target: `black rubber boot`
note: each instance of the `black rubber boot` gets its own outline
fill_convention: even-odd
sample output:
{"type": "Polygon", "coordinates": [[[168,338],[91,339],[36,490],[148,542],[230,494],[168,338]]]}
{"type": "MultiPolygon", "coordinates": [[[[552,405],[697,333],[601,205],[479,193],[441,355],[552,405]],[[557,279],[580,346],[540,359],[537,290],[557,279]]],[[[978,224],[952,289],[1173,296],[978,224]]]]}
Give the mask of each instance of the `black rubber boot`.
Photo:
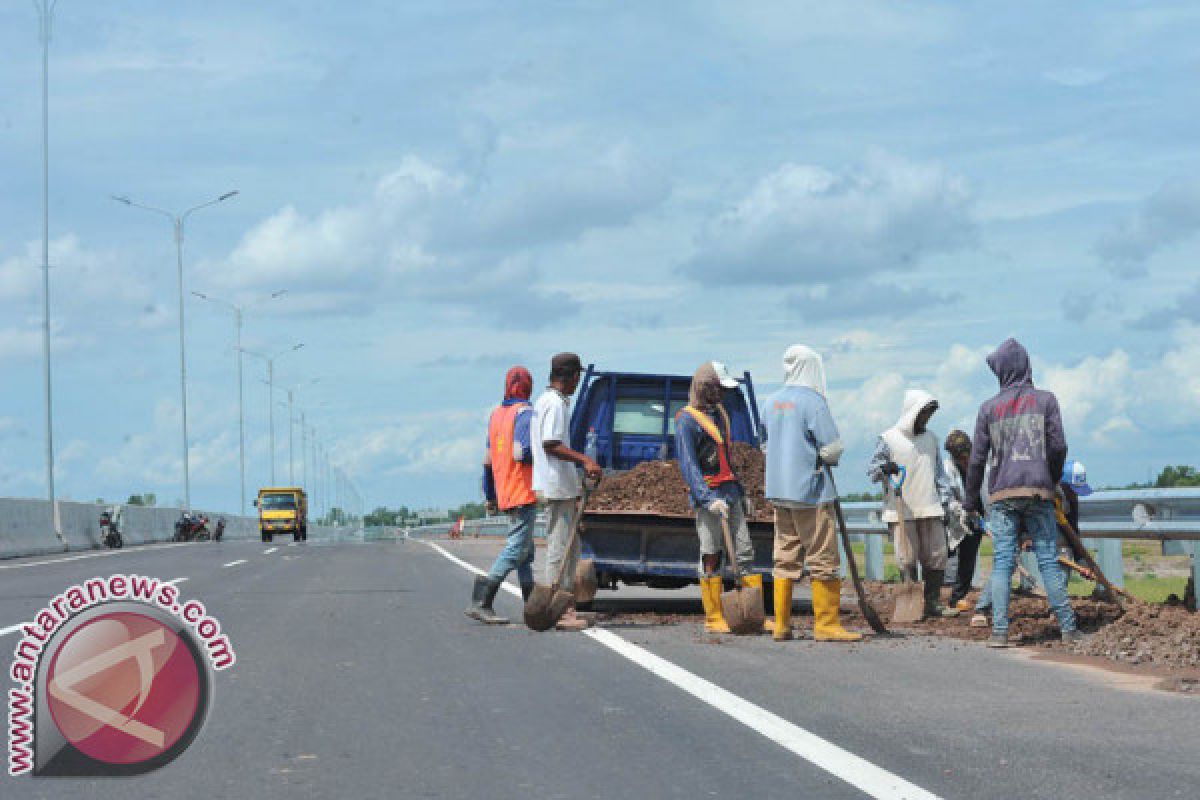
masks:
{"type": "Polygon", "coordinates": [[[487,624],[508,624],[508,618],[497,615],[493,608],[493,601],[498,591],[502,581],[489,578],[485,579],[485,587],[483,600],[478,610],[479,616],[476,618],[487,624]]]}
{"type": "Polygon", "coordinates": [[[478,620],[483,621],[482,614],[482,608],[488,587],[488,578],[485,576],[476,576],[474,580],[471,604],[464,612],[468,617],[478,620]]]}
{"type": "Polygon", "coordinates": [[[941,588],[944,582],[944,570],[924,570],[924,611],[926,618],[948,617],[957,617],[959,613],[957,609],[948,608],[941,604],[940,595],[941,588]]]}
{"type": "Polygon", "coordinates": [[[523,583],[520,588],[523,601],[527,601],[532,593],[534,587],[534,583],[523,583]]]}

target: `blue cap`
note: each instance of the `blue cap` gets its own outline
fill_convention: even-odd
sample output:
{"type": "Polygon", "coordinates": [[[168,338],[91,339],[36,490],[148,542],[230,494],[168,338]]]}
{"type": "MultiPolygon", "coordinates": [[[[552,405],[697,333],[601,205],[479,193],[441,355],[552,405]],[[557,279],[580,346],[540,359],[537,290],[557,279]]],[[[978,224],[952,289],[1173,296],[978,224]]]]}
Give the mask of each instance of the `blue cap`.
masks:
{"type": "Polygon", "coordinates": [[[1061,482],[1070,486],[1078,496],[1085,497],[1092,494],[1093,490],[1087,483],[1086,467],[1081,462],[1073,460],[1065,461],[1061,482]]]}

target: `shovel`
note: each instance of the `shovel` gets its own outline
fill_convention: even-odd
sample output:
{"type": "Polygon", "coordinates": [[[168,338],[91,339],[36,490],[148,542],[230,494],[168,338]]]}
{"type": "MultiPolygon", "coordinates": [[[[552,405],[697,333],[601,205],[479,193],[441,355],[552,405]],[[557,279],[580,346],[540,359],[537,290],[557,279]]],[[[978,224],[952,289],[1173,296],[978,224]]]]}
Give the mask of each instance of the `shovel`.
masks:
{"type": "MultiPolygon", "coordinates": [[[[892,617],[892,623],[909,624],[920,621],[924,616],[924,586],[920,583],[905,580],[902,573],[900,584],[895,593],[895,607],[892,617]]],[[[907,546],[907,509],[902,497],[902,487],[906,478],[906,470],[902,465],[898,481],[891,476],[886,476],[886,482],[893,500],[893,505],[898,517],[897,538],[903,537],[907,546]]]]}
{"type": "Polygon", "coordinates": [[[843,546],[847,556],[848,568],[857,594],[860,611],[870,627],[878,634],[887,634],[888,630],[875,610],[868,601],[861,581],[848,533],[844,515],[837,490],[830,467],[824,464],[825,473],[835,496],[834,503],[836,515],[843,546]]]}
{"type": "Polygon", "coordinates": [[[734,575],[735,588],[720,595],[720,602],[724,618],[731,632],[740,635],[762,633],[764,623],[764,608],[762,592],[760,588],[748,588],[742,585],[742,574],[737,561],[727,517],[720,517],[725,546],[734,575]]]}
{"type": "Polygon", "coordinates": [[[583,514],[591,488],[585,485],[572,522],[571,531],[566,544],[563,561],[552,585],[535,584],[524,606],[524,621],[530,629],[541,632],[554,628],[574,599],[574,593],[562,590],[560,586],[569,560],[569,555],[573,550],[583,514]]]}

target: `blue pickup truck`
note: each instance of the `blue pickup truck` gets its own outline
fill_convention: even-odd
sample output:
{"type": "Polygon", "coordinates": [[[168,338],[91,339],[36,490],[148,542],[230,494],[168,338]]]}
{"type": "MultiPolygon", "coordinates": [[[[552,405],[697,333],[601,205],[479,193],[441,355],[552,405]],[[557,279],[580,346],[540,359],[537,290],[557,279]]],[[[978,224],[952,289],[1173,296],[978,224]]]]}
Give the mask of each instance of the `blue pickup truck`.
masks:
{"type": "MultiPolygon", "coordinates": [[[[690,376],[598,371],[589,365],[580,385],[570,423],[571,448],[591,454],[606,471],[625,471],[647,460],[675,458],[675,416],[687,403],[690,376]]],[[[618,582],[661,588],[677,588],[696,582],[699,553],[693,518],[638,512],[585,511],[581,531],[584,570],[594,569],[597,586],[616,590],[618,582]]],[[[761,446],[763,435],[751,376],[747,371],[739,380],[739,388],[728,390],[722,400],[730,418],[732,439],[761,446]]],[[[755,571],[770,575],[772,563],[773,528],[770,523],[750,522],[755,549],[755,571]]]]}

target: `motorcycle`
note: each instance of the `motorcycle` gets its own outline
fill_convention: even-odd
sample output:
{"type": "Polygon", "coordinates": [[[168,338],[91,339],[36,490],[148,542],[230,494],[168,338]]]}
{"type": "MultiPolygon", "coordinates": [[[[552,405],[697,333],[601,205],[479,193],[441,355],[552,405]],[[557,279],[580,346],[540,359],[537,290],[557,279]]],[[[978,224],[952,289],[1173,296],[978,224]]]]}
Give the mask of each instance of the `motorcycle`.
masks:
{"type": "Polygon", "coordinates": [[[206,541],[211,540],[211,533],[208,527],[208,518],[203,515],[184,512],[175,524],[175,532],[172,541],[179,542],[206,541]]]}
{"type": "Polygon", "coordinates": [[[101,540],[105,546],[115,550],[123,547],[123,538],[119,530],[119,511],[115,514],[110,511],[103,511],[100,516],[99,524],[100,528],[101,540]]]}

